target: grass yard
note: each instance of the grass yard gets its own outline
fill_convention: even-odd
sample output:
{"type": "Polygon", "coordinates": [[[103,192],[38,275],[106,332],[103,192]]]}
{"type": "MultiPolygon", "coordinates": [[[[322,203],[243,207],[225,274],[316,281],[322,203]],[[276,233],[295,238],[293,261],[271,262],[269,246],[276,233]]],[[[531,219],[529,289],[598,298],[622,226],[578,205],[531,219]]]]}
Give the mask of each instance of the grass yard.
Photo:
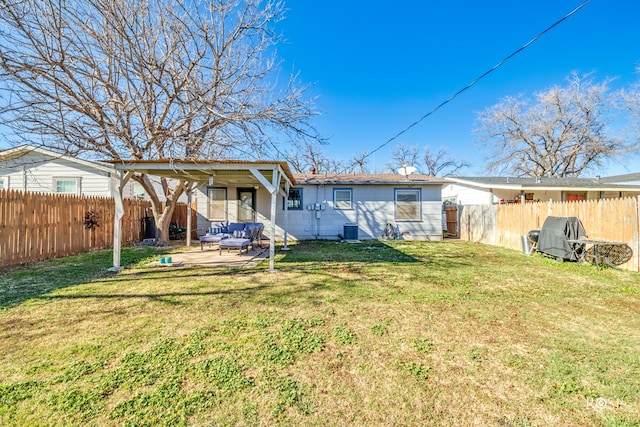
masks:
{"type": "Polygon", "coordinates": [[[112,252],[103,251],[0,272],[0,424],[24,426],[181,426],[425,426],[640,426],[640,274],[555,261],[495,247],[459,242],[409,242],[397,241],[354,244],[331,242],[302,242],[276,257],[277,272],[268,272],[266,262],[251,270],[153,267],[148,263],[159,255],[158,248],[123,248],[123,272],[108,274],[112,252]]]}

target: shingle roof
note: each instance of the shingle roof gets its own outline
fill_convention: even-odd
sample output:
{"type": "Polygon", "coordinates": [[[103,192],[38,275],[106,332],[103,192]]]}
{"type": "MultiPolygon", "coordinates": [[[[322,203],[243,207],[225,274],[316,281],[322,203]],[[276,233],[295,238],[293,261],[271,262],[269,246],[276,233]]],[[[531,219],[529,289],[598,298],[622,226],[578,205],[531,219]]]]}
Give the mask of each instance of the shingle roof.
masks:
{"type": "Polygon", "coordinates": [[[295,181],[299,184],[325,185],[329,184],[340,185],[354,185],[377,184],[391,184],[395,185],[404,184],[408,184],[419,185],[417,184],[441,185],[447,182],[443,179],[425,175],[415,174],[406,175],[394,174],[294,174],[295,181]]]}

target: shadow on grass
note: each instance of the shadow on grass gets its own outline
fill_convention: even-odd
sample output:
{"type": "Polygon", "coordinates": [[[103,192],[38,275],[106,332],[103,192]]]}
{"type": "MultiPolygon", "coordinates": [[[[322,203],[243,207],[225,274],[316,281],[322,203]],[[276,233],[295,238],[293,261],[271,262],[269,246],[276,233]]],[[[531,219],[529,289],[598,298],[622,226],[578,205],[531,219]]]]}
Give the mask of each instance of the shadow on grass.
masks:
{"type": "Polygon", "coordinates": [[[307,241],[301,242],[293,246],[293,250],[286,252],[284,256],[277,262],[286,263],[325,262],[386,262],[409,263],[421,262],[421,261],[381,241],[368,241],[353,243],[319,240],[316,241],[307,241]]]}
{"type": "Polygon", "coordinates": [[[112,293],[106,294],[92,293],[82,294],[60,295],[41,295],[36,298],[46,300],[63,300],[86,299],[138,299],[161,300],[164,298],[181,297],[194,297],[211,296],[241,294],[252,294],[264,289],[265,285],[228,289],[211,291],[195,292],[177,292],[155,293],[112,293]]]}
{"type": "MultiPolygon", "coordinates": [[[[276,260],[278,270],[285,271],[290,271],[301,268],[307,268],[307,264],[312,264],[321,268],[331,263],[339,263],[344,264],[335,269],[327,269],[331,272],[350,270],[349,264],[367,264],[386,263],[391,265],[398,264],[410,264],[412,268],[421,268],[449,270],[473,268],[478,265],[477,253],[468,252],[468,246],[463,246],[448,242],[402,241],[385,242],[381,241],[366,241],[355,243],[343,243],[334,241],[318,240],[300,242],[291,246],[291,250],[286,252],[280,252],[282,257],[276,260]]],[[[474,246],[472,251],[479,251],[474,246]]]]}
{"type": "MultiPolygon", "coordinates": [[[[22,266],[6,269],[0,273],[0,309],[12,307],[28,300],[36,298],[53,291],[91,282],[97,279],[114,276],[118,274],[107,270],[112,266],[113,256],[113,250],[104,250],[45,261],[22,266]]],[[[125,267],[137,264],[159,254],[158,250],[153,248],[123,248],[121,260],[121,265],[125,267]]]]}
{"type": "MultiPolygon", "coordinates": [[[[264,287],[258,286],[234,289],[197,292],[172,292],[152,294],[114,293],[63,295],[47,295],[52,291],[104,280],[115,283],[121,281],[166,279],[168,271],[174,281],[186,281],[190,279],[227,276],[236,277],[264,272],[264,266],[249,270],[226,267],[207,268],[203,267],[179,267],[169,270],[147,268],[143,265],[163,253],[156,248],[141,247],[137,248],[123,248],[121,260],[124,268],[138,265],[138,269],[128,269],[119,274],[108,271],[112,261],[112,250],[107,250],[56,259],[5,271],[0,273],[0,309],[11,307],[32,299],[44,300],[94,298],[137,298],[158,299],[185,296],[230,295],[262,291],[264,287]]],[[[315,273],[327,278],[321,282],[340,283],[344,286],[356,284],[361,280],[366,264],[406,264],[412,268],[438,271],[468,268],[478,262],[457,250],[448,251],[449,244],[437,243],[426,245],[422,242],[396,242],[366,241],[358,243],[342,243],[334,241],[305,241],[292,245],[291,251],[279,253],[276,269],[283,272],[306,272],[311,264],[315,273]]],[[[327,285],[319,283],[316,288],[327,285]]]]}

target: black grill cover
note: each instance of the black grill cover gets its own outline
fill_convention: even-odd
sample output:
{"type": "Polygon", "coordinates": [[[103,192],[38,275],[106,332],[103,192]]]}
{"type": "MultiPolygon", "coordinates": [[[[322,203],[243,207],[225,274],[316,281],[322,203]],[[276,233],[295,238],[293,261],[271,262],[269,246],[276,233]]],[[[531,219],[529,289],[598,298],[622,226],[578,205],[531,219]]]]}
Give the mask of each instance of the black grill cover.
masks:
{"type": "Polygon", "coordinates": [[[539,235],[537,250],[548,255],[565,260],[576,261],[577,259],[576,255],[581,253],[584,249],[584,244],[578,243],[569,243],[568,240],[577,240],[587,235],[581,221],[576,217],[557,217],[549,216],[545,221],[539,235]]]}

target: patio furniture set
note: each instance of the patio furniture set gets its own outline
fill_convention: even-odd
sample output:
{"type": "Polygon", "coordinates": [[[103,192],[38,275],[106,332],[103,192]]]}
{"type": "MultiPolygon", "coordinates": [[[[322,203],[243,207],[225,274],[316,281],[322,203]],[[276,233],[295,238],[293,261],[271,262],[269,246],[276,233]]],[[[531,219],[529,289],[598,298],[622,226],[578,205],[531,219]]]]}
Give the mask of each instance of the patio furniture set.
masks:
{"type": "Polygon", "coordinates": [[[219,254],[221,255],[223,249],[229,250],[238,250],[240,255],[244,249],[248,253],[250,246],[253,251],[260,243],[264,226],[262,223],[213,223],[205,235],[200,237],[201,250],[204,250],[204,245],[207,244],[211,245],[218,244],[219,254]]]}

